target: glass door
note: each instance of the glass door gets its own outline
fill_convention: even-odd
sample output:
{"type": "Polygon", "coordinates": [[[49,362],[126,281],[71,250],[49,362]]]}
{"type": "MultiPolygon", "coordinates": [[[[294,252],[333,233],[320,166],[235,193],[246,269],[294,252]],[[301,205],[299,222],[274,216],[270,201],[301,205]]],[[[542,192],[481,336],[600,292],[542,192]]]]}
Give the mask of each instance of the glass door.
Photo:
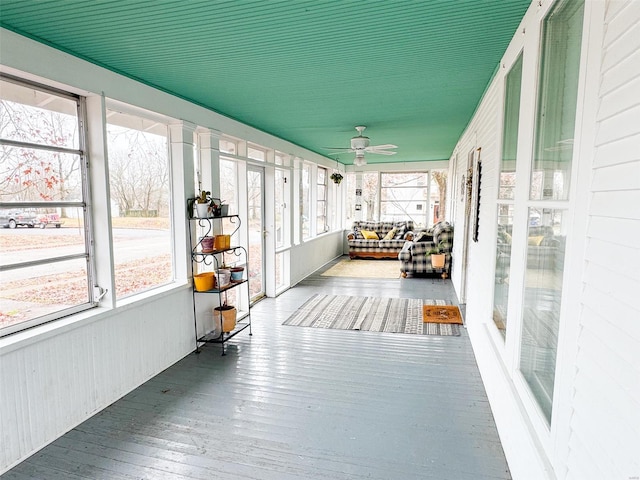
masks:
{"type": "Polygon", "coordinates": [[[247,210],[248,233],[249,261],[250,297],[252,303],[262,298],[265,294],[264,258],[265,246],[264,209],[264,169],[260,167],[248,166],[247,171],[247,194],[248,199],[247,210]]]}

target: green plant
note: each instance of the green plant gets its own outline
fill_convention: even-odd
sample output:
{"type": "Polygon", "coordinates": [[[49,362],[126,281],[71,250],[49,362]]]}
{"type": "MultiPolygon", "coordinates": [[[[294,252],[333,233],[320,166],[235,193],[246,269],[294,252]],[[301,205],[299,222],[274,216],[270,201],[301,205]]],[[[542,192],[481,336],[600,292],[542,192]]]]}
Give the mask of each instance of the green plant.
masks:
{"type": "Polygon", "coordinates": [[[431,255],[444,254],[446,250],[445,246],[441,241],[439,244],[427,250],[426,253],[427,256],[431,255]]]}
{"type": "Polygon", "coordinates": [[[202,190],[199,195],[196,199],[196,202],[201,204],[208,203],[212,201],[211,197],[211,193],[208,191],[202,190]]]}
{"type": "Polygon", "coordinates": [[[341,180],[342,182],[343,176],[338,172],[333,172],[330,177],[333,182],[337,184],[340,184],[341,180]]]}

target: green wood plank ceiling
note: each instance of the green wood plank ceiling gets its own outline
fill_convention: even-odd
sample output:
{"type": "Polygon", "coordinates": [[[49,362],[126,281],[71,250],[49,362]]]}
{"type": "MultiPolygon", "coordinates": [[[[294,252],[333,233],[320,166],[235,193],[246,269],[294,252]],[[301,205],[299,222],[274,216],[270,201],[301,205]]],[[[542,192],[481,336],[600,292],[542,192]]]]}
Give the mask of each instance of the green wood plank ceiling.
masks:
{"type": "MultiPolygon", "coordinates": [[[[0,0],[0,26],[176,95],[334,159],[324,147],[348,147],[356,125],[366,125],[372,145],[390,143],[399,146],[395,156],[366,154],[367,163],[447,160],[474,111],[531,0],[427,0],[421,1],[277,0],[0,0]]],[[[340,154],[340,163],[351,164],[354,154],[340,154]]]]}

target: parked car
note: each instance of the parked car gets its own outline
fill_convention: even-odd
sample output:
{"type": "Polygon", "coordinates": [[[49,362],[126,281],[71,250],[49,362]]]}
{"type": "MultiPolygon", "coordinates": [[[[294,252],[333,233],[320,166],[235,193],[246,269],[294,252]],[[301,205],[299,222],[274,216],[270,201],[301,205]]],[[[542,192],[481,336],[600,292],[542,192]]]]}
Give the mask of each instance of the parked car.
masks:
{"type": "Polygon", "coordinates": [[[32,229],[36,224],[36,216],[34,213],[21,210],[0,210],[0,226],[4,228],[9,228],[13,229],[19,226],[26,226],[32,229]]]}
{"type": "Polygon", "coordinates": [[[42,230],[48,226],[55,226],[56,228],[60,228],[62,223],[58,214],[56,213],[51,213],[47,214],[41,214],[36,217],[36,223],[42,230]]]}

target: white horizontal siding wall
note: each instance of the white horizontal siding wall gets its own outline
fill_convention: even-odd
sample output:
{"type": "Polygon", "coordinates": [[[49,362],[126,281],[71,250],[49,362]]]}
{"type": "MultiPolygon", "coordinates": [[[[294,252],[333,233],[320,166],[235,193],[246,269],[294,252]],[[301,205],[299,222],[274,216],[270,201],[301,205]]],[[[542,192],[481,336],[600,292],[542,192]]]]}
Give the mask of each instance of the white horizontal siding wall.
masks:
{"type": "Polygon", "coordinates": [[[0,473],[28,456],[174,363],[194,349],[191,288],[186,286],[167,292],[160,292],[130,306],[100,313],[94,312],[48,324],[39,328],[39,334],[34,334],[35,329],[0,339],[0,473]]]}
{"type": "Polygon", "coordinates": [[[606,6],[604,38],[590,203],[579,335],[569,445],[567,478],[572,480],[627,479],[640,477],[640,307],[638,300],[640,283],[640,1],[609,1],[606,6]]]}
{"type": "MultiPolygon", "coordinates": [[[[501,96],[500,81],[494,80],[487,89],[478,109],[456,146],[457,163],[450,161],[451,167],[457,170],[449,173],[456,179],[452,183],[455,207],[455,216],[451,218],[454,228],[454,240],[452,278],[458,297],[466,303],[475,301],[479,295],[488,295],[476,286],[482,284],[483,273],[491,266],[492,258],[479,254],[492,246],[495,229],[495,203],[497,183],[498,155],[497,131],[501,116],[500,112],[501,96]],[[479,242],[473,242],[469,238],[468,265],[466,283],[462,274],[464,267],[463,247],[465,232],[465,208],[463,180],[467,178],[469,155],[481,147],[480,156],[482,163],[482,173],[479,236],[479,242]],[[465,290],[465,284],[475,286],[465,290]]],[[[469,236],[473,235],[470,227],[469,236]]]]}
{"type": "MultiPolygon", "coordinates": [[[[478,227],[478,242],[468,239],[469,244],[465,298],[467,305],[473,305],[474,316],[469,318],[471,322],[476,318],[484,317],[491,310],[492,300],[492,283],[487,281],[487,273],[493,271],[494,263],[496,220],[497,174],[499,166],[499,150],[498,137],[501,115],[500,111],[501,101],[501,81],[495,80],[486,91],[482,103],[462,140],[465,167],[471,149],[481,148],[479,153],[482,164],[482,174],[480,196],[480,213],[478,227]]],[[[472,229],[473,219],[470,219],[469,237],[473,235],[472,229]]],[[[464,231],[460,228],[453,235],[460,233],[463,240],[464,231]]]]}
{"type": "MultiPolygon", "coordinates": [[[[576,168],[578,181],[571,244],[567,254],[565,300],[567,309],[562,318],[552,427],[545,427],[531,399],[523,393],[518,370],[518,343],[512,324],[511,343],[505,344],[493,327],[491,317],[495,223],[495,201],[499,166],[503,71],[499,72],[456,147],[458,184],[466,173],[468,151],[482,147],[483,179],[479,243],[470,242],[466,294],[466,323],[514,479],[626,479],[640,477],[640,308],[636,300],[640,287],[640,81],[640,1],[607,1],[604,23],[604,4],[587,0],[583,61],[586,75],[577,117],[579,158],[576,168]]],[[[523,46],[525,53],[521,116],[520,153],[531,151],[536,94],[537,32],[552,2],[534,3],[530,8],[504,57],[507,68],[523,46]]],[[[461,255],[464,210],[457,197],[455,255],[461,255]]],[[[451,275],[457,292],[464,288],[460,260],[451,275]]]]}

